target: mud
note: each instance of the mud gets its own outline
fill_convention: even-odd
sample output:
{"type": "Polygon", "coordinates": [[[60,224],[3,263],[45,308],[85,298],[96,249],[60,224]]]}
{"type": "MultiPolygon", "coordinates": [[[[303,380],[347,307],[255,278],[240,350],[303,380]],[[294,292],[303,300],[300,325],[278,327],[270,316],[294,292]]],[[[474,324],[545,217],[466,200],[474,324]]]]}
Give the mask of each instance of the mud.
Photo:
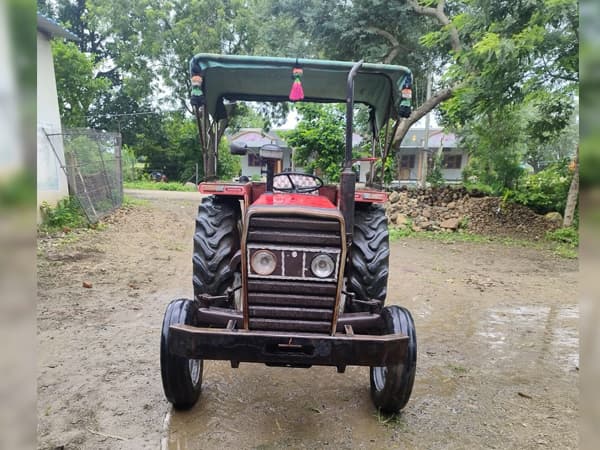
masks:
{"type": "Polygon", "coordinates": [[[578,398],[578,346],[577,262],[558,258],[544,250],[486,244],[446,243],[417,239],[401,240],[392,244],[388,302],[408,307],[413,314],[417,329],[419,350],[417,374],[412,398],[400,417],[380,417],[370,402],[368,369],[352,367],[340,375],[332,368],[286,369],[244,364],[232,370],[227,362],[206,362],[201,402],[189,412],[173,412],[163,396],[159,368],[159,337],[163,312],[170,299],[191,296],[191,248],[194,218],[199,198],[188,196],[150,199],[148,205],[118,212],[104,230],[72,233],[60,238],[40,237],[38,248],[38,448],[132,449],[143,448],[194,449],[229,448],[562,448],[577,448],[578,398]],[[93,284],[91,289],[83,288],[83,281],[93,284]]]}

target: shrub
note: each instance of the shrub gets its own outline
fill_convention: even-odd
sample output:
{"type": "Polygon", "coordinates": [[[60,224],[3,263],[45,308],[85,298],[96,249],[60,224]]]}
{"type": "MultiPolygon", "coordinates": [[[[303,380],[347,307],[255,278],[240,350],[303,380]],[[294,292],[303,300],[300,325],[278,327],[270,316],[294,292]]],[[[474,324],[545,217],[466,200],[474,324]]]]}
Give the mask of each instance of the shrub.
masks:
{"type": "Polygon", "coordinates": [[[65,197],[57,202],[56,206],[52,207],[47,202],[43,202],[40,206],[43,222],[42,227],[50,230],[68,228],[78,228],[88,226],[88,221],[78,201],[75,197],[65,197]]]}
{"type": "Polygon", "coordinates": [[[566,201],[572,176],[569,172],[567,163],[561,162],[549,166],[536,174],[527,175],[520,180],[518,187],[514,190],[507,193],[506,197],[507,199],[526,206],[540,214],[544,214],[553,211],[563,212],[566,205],[566,201]]]}

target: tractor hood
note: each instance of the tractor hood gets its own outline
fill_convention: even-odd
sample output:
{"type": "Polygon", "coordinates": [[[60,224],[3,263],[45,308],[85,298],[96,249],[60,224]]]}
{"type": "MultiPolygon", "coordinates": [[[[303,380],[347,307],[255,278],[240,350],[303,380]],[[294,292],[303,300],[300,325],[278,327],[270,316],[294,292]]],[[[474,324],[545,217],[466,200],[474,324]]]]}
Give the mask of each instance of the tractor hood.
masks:
{"type": "Polygon", "coordinates": [[[253,206],[270,206],[293,207],[306,207],[317,208],[336,209],[335,205],[332,204],[330,200],[325,197],[307,194],[285,193],[264,193],[253,204],[253,206]]]}
{"type": "MultiPolygon", "coordinates": [[[[191,59],[190,64],[191,77],[201,75],[204,103],[209,114],[217,119],[226,118],[226,113],[223,100],[234,101],[266,101],[277,102],[288,101],[293,80],[292,71],[295,67],[302,69],[301,82],[306,102],[345,103],[347,96],[347,76],[354,63],[338,61],[208,54],[198,54],[191,59]]],[[[412,77],[409,69],[402,66],[364,63],[357,74],[354,83],[354,101],[369,105],[378,130],[389,119],[397,119],[401,113],[402,89],[411,89],[412,77]]]]}

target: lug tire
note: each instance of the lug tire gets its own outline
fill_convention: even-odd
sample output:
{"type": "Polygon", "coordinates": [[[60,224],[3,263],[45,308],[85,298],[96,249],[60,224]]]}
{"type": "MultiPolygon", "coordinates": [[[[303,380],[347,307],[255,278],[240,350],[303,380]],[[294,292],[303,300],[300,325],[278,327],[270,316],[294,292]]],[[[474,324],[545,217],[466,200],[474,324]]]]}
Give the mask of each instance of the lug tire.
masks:
{"type": "Polygon", "coordinates": [[[173,354],[169,348],[170,338],[170,326],[176,324],[196,325],[196,316],[197,306],[194,301],[187,299],[175,299],[167,307],[162,325],[160,354],[161,374],[164,392],[167,399],[177,409],[189,409],[197,402],[201,392],[203,365],[203,360],[193,360],[173,354]]]}
{"type": "MultiPolygon", "coordinates": [[[[222,199],[215,196],[211,196],[203,199],[198,209],[194,238],[193,271],[193,283],[195,299],[198,294],[223,295],[233,283],[235,272],[229,265],[231,258],[240,248],[240,232],[238,226],[241,214],[239,200],[222,199]]],[[[226,302],[214,303],[214,306],[233,307],[226,302]]]]}
{"type": "Polygon", "coordinates": [[[417,357],[417,341],[414,322],[410,313],[407,309],[394,305],[382,308],[381,315],[384,324],[382,334],[402,333],[409,336],[407,352],[403,362],[397,364],[381,367],[370,367],[370,376],[371,396],[375,407],[385,414],[396,414],[407,404],[411,394],[415,377],[417,357]]]}
{"type": "MultiPolygon", "coordinates": [[[[375,299],[380,300],[383,307],[387,293],[387,289],[389,258],[389,237],[385,212],[384,208],[378,205],[357,205],[356,206],[352,248],[347,279],[347,289],[355,294],[356,298],[364,300],[375,299]]],[[[347,312],[359,312],[368,310],[367,306],[355,303],[345,308],[347,312]]]]}

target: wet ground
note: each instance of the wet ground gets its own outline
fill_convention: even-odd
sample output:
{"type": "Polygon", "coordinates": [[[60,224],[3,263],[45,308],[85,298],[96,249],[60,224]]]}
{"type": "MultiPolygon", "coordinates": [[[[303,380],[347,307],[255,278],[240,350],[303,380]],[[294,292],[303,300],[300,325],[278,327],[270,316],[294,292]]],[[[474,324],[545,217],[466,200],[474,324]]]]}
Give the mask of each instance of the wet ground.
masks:
{"type": "Polygon", "coordinates": [[[198,200],[183,197],[148,197],[148,204],[117,213],[104,230],[70,234],[60,239],[39,239],[38,350],[38,447],[102,449],[160,448],[179,449],[244,448],[276,449],[281,448],[577,448],[578,398],[578,351],[577,261],[561,259],[543,250],[490,244],[446,243],[413,238],[392,243],[388,302],[409,307],[415,319],[419,346],[418,365],[413,396],[399,417],[381,417],[375,412],[369,397],[368,368],[348,368],[345,374],[337,374],[334,368],[284,369],[242,363],[237,370],[222,362],[206,362],[201,402],[189,412],[173,412],[163,396],[159,368],[160,327],[165,306],[172,298],[191,296],[191,247],[194,218],[198,200]]]}

